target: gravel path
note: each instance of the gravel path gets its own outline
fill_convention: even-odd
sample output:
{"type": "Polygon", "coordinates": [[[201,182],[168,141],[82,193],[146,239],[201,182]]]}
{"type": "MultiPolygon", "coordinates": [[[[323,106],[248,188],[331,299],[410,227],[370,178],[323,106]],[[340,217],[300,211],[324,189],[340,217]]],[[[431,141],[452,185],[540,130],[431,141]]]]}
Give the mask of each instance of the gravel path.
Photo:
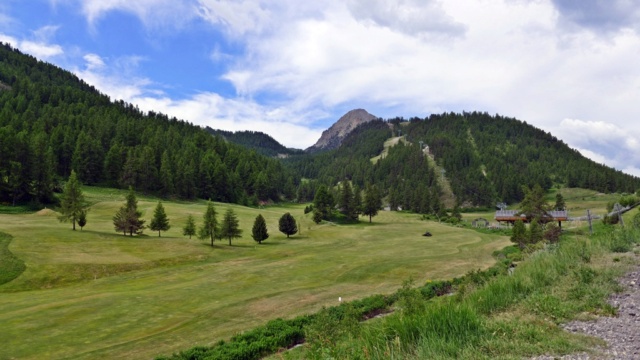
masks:
{"type": "Polygon", "coordinates": [[[612,295],[609,299],[609,303],[618,309],[618,315],[614,317],[600,317],[596,320],[587,322],[575,321],[562,325],[566,330],[575,333],[581,333],[601,338],[607,342],[608,347],[604,349],[597,349],[595,354],[580,353],[558,357],[548,356],[536,357],[535,360],[545,360],[560,359],[564,360],[605,359],[618,359],[625,360],[629,359],[640,360],[640,265],[620,279],[620,283],[626,290],[622,293],[612,295]]]}

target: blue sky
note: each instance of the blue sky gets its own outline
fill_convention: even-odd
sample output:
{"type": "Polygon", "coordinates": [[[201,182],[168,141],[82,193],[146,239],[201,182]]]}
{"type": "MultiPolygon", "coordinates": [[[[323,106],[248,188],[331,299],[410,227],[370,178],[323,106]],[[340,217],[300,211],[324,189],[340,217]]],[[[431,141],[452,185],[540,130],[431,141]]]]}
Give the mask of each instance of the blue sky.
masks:
{"type": "Polygon", "coordinates": [[[554,134],[590,158],[640,176],[640,6],[633,0],[396,0],[319,0],[312,2],[291,0],[5,0],[0,3],[0,39],[30,54],[71,71],[109,96],[136,104],[142,109],[158,111],[198,124],[229,130],[256,130],[266,132],[285,145],[304,149],[314,143],[323,131],[351,108],[363,108],[380,117],[421,116],[448,111],[485,111],[518,118],[554,134]]]}

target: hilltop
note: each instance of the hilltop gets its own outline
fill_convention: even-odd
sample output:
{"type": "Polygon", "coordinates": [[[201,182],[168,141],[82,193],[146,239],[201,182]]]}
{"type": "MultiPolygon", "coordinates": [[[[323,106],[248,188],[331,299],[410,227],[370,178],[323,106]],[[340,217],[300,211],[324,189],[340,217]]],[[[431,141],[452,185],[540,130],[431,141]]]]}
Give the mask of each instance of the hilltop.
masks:
{"type": "Polygon", "coordinates": [[[305,150],[310,153],[326,150],[330,150],[338,148],[344,140],[354,129],[360,125],[374,120],[376,117],[363,109],[355,109],[348,112],[329,128],[323,132],[319,140],[313,145],[305,150]]]}

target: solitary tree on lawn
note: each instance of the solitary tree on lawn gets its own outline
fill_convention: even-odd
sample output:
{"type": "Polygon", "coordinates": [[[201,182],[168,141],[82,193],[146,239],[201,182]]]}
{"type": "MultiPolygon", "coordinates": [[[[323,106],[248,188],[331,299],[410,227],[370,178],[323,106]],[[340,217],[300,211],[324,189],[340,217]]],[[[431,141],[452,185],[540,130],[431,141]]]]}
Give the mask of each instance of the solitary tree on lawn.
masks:
{"type": "Polygon", "coordinates": [[[382,200],[379,192],[375,186],[371,185],[367,185],[365,192],[365,197],[363,207],[363,214],[369,217],[370,224],[372,217],[377,215],[379,210],[382,205],[382,200]]]}
{"type": "Polygon", "coordinates": [[[218,227],[218,223],[216,217],[216,212],[214,208],[213,202],[209,200],[206,211],[203,218],[204,222],[202,226],[199,231],[198,235],[200,239],[205,239],[210,238],[212,248],[217,232],[219,231],[218,227]]]}
{"type": "Polygon", "coordinates": [[[261,245],[262,241],[266,240],[269,236],[267,229],[266,222],[263,216],[260,213],[256,218],[253,225],[252,230],[252,238],[261,245]]]}
{"type": "Polygon", "coordinates": [[[239,227],[239,221],[236,215],[233,210],[230,208],[226,210],[221,226],[220,233],[220,237],[228,238],[229,244],[230,247],[232,245],[232,238],[240,238],[242,234],[242,230],[239,227]]]}
{"type": "Polygon", "coordinates": [[[188,215],[186,223],[183,229],[183,235],[187,236],[188,235],[190,240],[192,236],[196,234],[196,226],[194,218],[192,215],[188,215]]]}
{"type": "Polygon", "coordinates": [[[288,239],[290,235],[294,235],[298,232],[297,225],[297,224],[294,218],[291,214],[287,212],[279,219],[279,230],[283,233],[287,235],[288,239]]]}
{"type": "Polygon", "coordinates": [[[87,224],[87,219],[86,214],[87,216],[87,210],[84,210],[80,212],[80,213],[77,220],[78,224],[78,227],[79,225],[82,231],[83,227],[87,224]]]}
{"type": "Polygon", "coordinates": [[[161,236],[161,231],[168,231],[170,228],[169,219],[168,219],[163,206],[159,201],[154,211],[153,219],[150,224],[150,229],[154,231],[158,231],[159,238],[161,236]]]}
{"type": "Polygon", "coordinates": [[[82,212],[84,212],[87,207],[84,196],[81,189],[81,185],[78,180],[75,171],[72,170],[68,180],[65,185],[61,199],[60,216],[57,218],[62,222],[72,221],[72,230],[76,231],[76,223],[82,212]]]}
{"type": "Polygon", "coordinates": [[[141,219],[142,212],[137,210],[137,200],[132,187],[129,187],[129,192],[126,198],[126,204],[120,208],[113,218],[114,229],[118,232],[122,231],[125,236],[128,232],[131,237],[134,234],[142,234],[145,224],[144,226],[145,221],[141,219]]]}

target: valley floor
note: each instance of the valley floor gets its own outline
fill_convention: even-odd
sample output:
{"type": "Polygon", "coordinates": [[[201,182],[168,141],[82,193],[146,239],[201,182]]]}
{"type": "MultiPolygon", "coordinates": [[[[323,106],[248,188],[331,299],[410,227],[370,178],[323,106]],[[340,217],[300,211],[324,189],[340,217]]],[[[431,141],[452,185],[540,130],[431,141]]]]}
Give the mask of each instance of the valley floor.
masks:
{"type": "MultiPolygon", "coordinates": [[[[316,224],[302,215],[303,206],[280,206],[258,209],[216,203],[219,214],[231,206],[238,215],[244,235],[230,246],[224,240],[211,248],[207,242],[182,236],[181,231],[187,215],[191,214],[200,222],[206,203],[163,202],[173,228],[158,238],[155,233],[133,238],[114,233],[111,218],[124,199],[123,192],[86,188],[92,206],[87,227],[82,231],[71,231],[70,224],[59,223],[51,210],[19,215],[0,214],[0,230],[14,236],[8,249],[26,263],[27,269],[19,278],[0,286],[0,336],[3,340],[0,358],[41,359],[146,358],[168,354],[198,345],[209,345],[277,317],[289,318],[336,304],[339,297],[346,301],[374,294],[394,292],[406,279],[413,278],[418,284],[430,279],[446,279],[494,264],[492,252],[509,244],[508,238],[424,221],[414,214],[383,212],[371,224],[364,222],[356,225],[316,224]],[[278,217],[289,211],[298,219],[302,232],[289,239],[277,231],[278,217]],[[250,227],[259,212],[266,218],[271,236],[262,246],[250,238],[250,227]],[[422,236],[426,228],[434,234],[430,239],[422,236]]],[[[141,197],[139,206],[149,217],[158,199],[141,197]]]]}

